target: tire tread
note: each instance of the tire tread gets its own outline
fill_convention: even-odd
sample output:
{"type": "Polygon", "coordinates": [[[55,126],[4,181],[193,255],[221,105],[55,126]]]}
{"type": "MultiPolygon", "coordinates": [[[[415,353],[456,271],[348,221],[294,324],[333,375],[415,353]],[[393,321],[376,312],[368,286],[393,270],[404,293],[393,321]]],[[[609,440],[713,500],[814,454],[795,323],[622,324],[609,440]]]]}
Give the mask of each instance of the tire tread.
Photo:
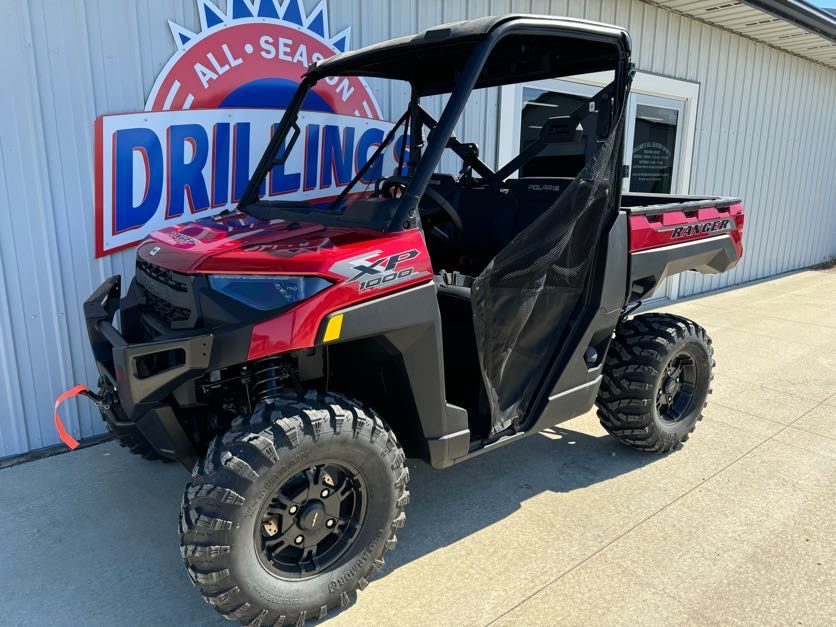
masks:
{"type": "MultiPolygon", "coordinates": [[[[666,452],[680,447],[688,438],[688,433],[674,438],[656,428],[652,415],[655,399],[653,395],[657,379],[673,348],[682,342],[690,340],[702,344],[708,352],[711,369],[709,380],[709,392],[715,364],[711,339],[703,328],[687,318],[671,314],[650,313],[637,316],[620,324],[607,355],[602,375],[602,381],[596,401],[598,417],[603,427],[616,439],[636,449],[654,452],[666,452]]],[[[701,409],[690,431],[694,430],[696,422],[702,419],[701,409]]]]}
{"type": "Polygon", "coordinates": [[[329,429],[336,436],[348,427],[353,438],[366,437],[388,460],[393,472],[396,501],[391,524],[376,556],[369,563],[369,572],[357,577],[353,590],[343,591],[335,605],[343,606],[349,602],[348,592],[366,587],[371,572],[384,568],[383,556],[397,545],[396,531],[405,524],[405,508],[409,501],[408,481],[409,473],[404,464],[405,457],[395,435],[375,412],[343,396],[334,393],[291,396],[261,403],[250,415],[237,418],[224,436],[213,439],[204,458],[195,465],[192,477],[184,492],[180,518],[181,555],[191,580],[199,588],[205,600],[227,619],[240,621],[245,624],[274,624],[304,622],[306,616],[326,616],[328,606],[279,615],[254,605],[235,582],[228,567],[230,549],[224,535],[233,523],[223,513],[241,509],[245,501],[246,488],[267,468],[280,459],[282,450],[288,451],[297,447],[304,438],[320,439],[329,429]]]}

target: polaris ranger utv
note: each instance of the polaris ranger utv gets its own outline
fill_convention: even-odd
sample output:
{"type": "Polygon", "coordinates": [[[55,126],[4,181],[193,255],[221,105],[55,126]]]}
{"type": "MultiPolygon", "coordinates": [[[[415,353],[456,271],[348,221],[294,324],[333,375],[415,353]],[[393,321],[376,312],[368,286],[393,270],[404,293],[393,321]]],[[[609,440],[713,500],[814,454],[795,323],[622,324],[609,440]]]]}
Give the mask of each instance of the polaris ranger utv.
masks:
{"type": "Polygon", "coordinates": [[[633,72],[630,37],[622,28],[573,19],[508,14],[446,25],[312,63],[288,106],[236,210],[155,232],[137,250],[136,277],[122,298],[120,276],[108,278],[84,305],[92,349],[101,375],[98,399],[104,418],[120,442],[144,456],[177,460],[192,472],[180,513],[181,553],[192,581],[223,616],[251,624],[303,622],[346,604],[395,546],[409,500],[407,455],[443,469],[584,413],[597,403],[601,424],[622,443],[648,451],[672,451],[688,438],[707,401],[713,368],[712,345],[703,328],[677,315],[627,315],[669,275],[689,270],[716,274],[735,266],[742,254],[743,209],[738,199],[622,194],[625,109],[633,72]],[[325,79],[347,75],[406,81],[412,93],[405,111],[338,196],[327,202],[265,199],[265,180],[286,162],[300,134],[299,115],[325,79]],[[453,131],[473,90],[589,72],[611,72],[612,81],[571,112],[544,118],[539,136],[508,163],[495,170],[481,159],[476,145],[457,140],[453,131]],[[512,176],[548,150],[575,156],[546,176],[512,176]],[[447,149],[463,161],[457,177],[436,171],[447,149]],[[437,121],[421,104],[438,94],[450,94],[437,121]],[[383,154],[398,165],[384,173],[383,154]]]}

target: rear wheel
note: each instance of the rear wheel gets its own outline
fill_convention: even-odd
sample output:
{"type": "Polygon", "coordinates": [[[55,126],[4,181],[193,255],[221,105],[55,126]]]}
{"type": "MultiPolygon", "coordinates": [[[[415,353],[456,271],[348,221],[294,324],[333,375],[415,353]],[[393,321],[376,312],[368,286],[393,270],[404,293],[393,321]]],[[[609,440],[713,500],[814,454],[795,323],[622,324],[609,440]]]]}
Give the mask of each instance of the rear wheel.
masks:
{"type": "Polygon", "coordinates": [[[303,399],[297,397],[261,403],[252,414],[234,420],[229,433],[214,439],[204,460],[197,465],[185,492],[180,520],[181,552],[189,575],[208,603],[225,617],[249,624],[284,624],[323,617],[331,608],[348,604],[355,590],[364,588],[371,573],[384,565],[383,555],[397,544],[396,530],[405,524],[404,508],[409,499],[404,455],[395,437],[378,416],[341,396],[310,393],[303,399]]]}
{"type": "Polygon", "coordinates": [[[688,319],[674,315],[650,313],[639,316],[620,324],[607,356],[597,402],[599,419],[608,432],[622,442],[637,449],[662,452],[673,450],[686,441],[700,419],[710,392],[714,363],[711,341],[704,329],[688,319]]]}

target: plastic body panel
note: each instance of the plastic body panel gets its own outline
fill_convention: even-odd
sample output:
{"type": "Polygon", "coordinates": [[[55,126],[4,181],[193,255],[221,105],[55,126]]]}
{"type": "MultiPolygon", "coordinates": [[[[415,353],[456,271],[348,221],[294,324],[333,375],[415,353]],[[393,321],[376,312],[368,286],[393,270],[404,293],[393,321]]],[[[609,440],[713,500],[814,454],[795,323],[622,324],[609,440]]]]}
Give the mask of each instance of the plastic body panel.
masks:
{"type": "Polygon", "coordinates": [[[724,206],[720,205],[693,209],[686,209],[688,203],[670,205],[663,209],[632,209],[629,216],[630,232],[630,253],[726,234],[730,234],[739,258],[742,254],[742,240],[744,221],[743,205],[739,203],[724,206]]]}
{"type": "Polygon", "coordinates": [[[743,255],[744,208],[738,200],[706,199],[629,209],[629,232],[630,288],[628,303],[637,302],[650,296],[664,279],[675,274],[691,270],[709,274],[721,273],[733,268],[743,255]]]}
{"type": "Polygon", "coordinates": [[[604,360],[615,328],[622,314],[627,288],[627,268],[624,261],[627,257],[627,216],[620,211],[608,234],[603,262],[598,269],[597,276],[589,277],[593,284],[591,291],[593,298],[586,308],[588,315],[578,320],[579,332],[570,356],[560,372],[554,374],[554,381],[544,399],[541,394],[540,409],[534,406],[530,430],[535,432],[582,414],[592,408],[600,383],[604,360]],[[592,353],[587,351],[594,351],[594,359],[588,358],[592,353]]]}
{"type": "Polygon", "coordinates": [[[155,233],[140,246],[137,253],[140,259],[177,272],[203,274],[270,274],[319,276],[333,282],[332,286],[280,313],[253,326],[247,360],[314,346],[321,322],[328,313],[424,283],[431,279],[432,269],[423,236],[418,228],[392,233],[294,223],[282,220],[262,221],[243,214],[219,216],[168,228],[155,233]]]}
{"type": "Polygon", "coordinates": [[[340,339],[325,343],[336,362],[342,355],[343,362],[354,368],[337,368],[343,373],[334,384],[339,387],[341,382],[358,391],[365,401],[393,419],[405,413],[417,421],[430,463],[439,468],[451,465],[454,459],[467,453],[470,442],[466,410],[446,403],[440,317],[435,282],[431,282],[334,312],[322,319],[316,341],[322,344],[330,318],[341,316],[340,339]],[[363,359],[368,353],[364,340],[382,343],[393,359],[382,371],[362,372],[372,368],[371,360],[363,359]],[[367,386],[366,380],[379,378],[383,381],[381,387],[367,386]],[[391,398],[394,386],[399,386],[398,398],[391,398]],[[384,409],[391,403],[390,412],[384,409]]]}

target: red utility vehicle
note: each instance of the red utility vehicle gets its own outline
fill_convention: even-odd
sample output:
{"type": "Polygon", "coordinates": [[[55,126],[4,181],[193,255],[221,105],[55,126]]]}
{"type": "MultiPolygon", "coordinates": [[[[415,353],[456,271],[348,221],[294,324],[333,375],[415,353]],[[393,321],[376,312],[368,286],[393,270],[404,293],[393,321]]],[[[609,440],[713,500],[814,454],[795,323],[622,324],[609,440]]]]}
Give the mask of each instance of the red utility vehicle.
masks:
{"type": "Polygon", "coordinates": [[[622,28],[567,18],[510,15],[450,24],[315,63],[307,70],[237,210],[155,232],[137,250],[136,277],[123,297],[120,276],[109,278],[84,305],[94,357],[101,375],[99,398],[104,418],[119,441],[139,455],[179,460],[192,472],[180,513],[181,552],[190,576],[205,598],[224,616],[251,624],[278,624],[320,617],[349,601],[396,543],[408,500],[406,455],[440,468],[456,464],[588,411],[597,402],[601,423],[617,439],[640,450],[670,451],[686,440],[699,419],[710,390],[713,362],[711,343],[703,329],[690,320],[667,314],[628,315],[668,276],[685,271],[724,272],[740,260],[743,211],[739,199],[621,194],[625,107],[633,74],[629,36],[622,28]],[[412,93],[406,111],[339,197],[324,204],[259,199],[259,188],[272,169],[284,164],[300,132],[296,118],[319,81],[345,74],[405,81],[412,93]],[[459,141],[452,132],[473,90],[581,73],[612,72],[612,82],[572,111],[545,119],[538,138],[497,171],[481,161],[477,146],[459,141]],[[548,176],[512,176],[545,150],[573,156],[548,176]],[[396,172],[383,173],[381,157],[399,130],[409,130],[396,172]],[[436,171],[446,149],[463,161],[457,177],[436,171]],[[422,107],[422,98],[450,94],[438,121],[422,107]]]}

